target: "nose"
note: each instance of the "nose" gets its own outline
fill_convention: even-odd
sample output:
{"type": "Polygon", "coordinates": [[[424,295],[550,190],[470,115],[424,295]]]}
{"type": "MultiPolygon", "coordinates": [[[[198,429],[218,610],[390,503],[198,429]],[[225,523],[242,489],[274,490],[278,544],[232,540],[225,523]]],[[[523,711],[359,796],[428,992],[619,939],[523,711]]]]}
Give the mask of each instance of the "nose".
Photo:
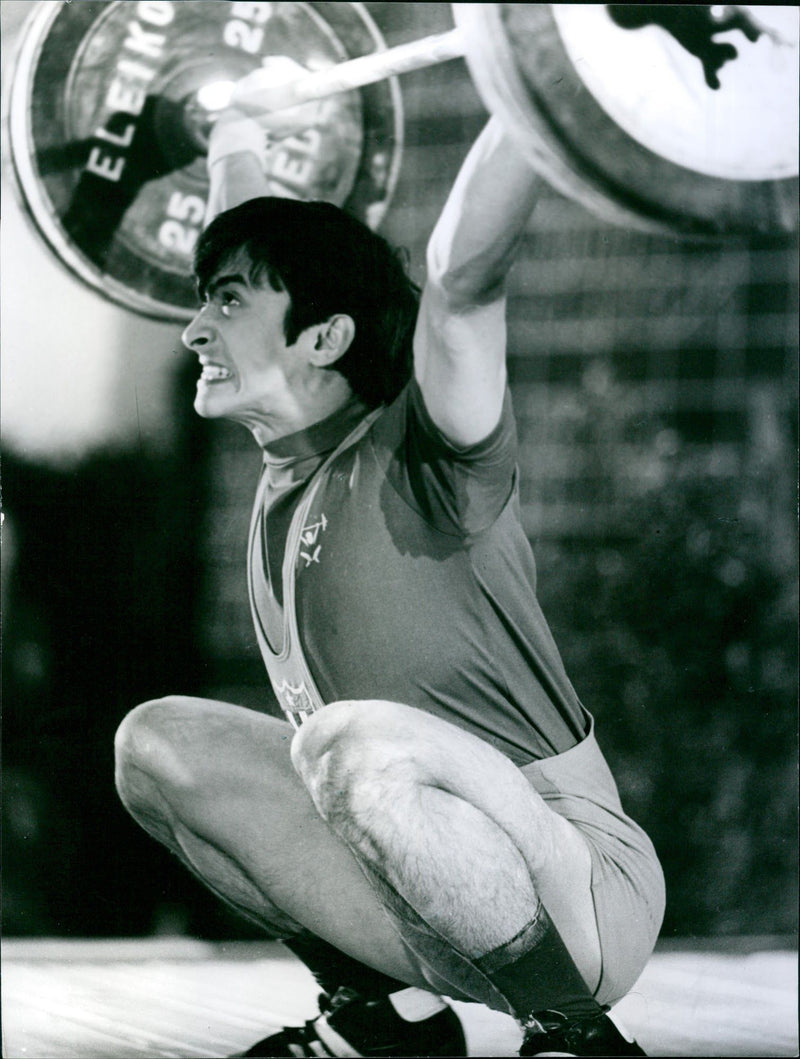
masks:
{"type": "Polygon", "coordinates": [[[197,352],[211,340],[211,329],[203,306],[198,311],[182,333],[181,340],[188,349],[197,352]]]}

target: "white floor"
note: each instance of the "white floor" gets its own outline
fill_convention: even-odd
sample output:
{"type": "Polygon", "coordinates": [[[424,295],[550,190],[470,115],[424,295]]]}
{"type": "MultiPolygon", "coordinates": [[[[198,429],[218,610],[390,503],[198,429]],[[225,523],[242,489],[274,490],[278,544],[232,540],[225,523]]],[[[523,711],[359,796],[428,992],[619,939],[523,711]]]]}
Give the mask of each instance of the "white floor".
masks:
{"type": "MultiPolygon", "coordinates": [[[[181,939],[66,942],[5,940],[2,950],[3,1056],[7,1059],[160,1059],[168,1057],[222,1057],[240,1050],[280,1025],[301,1023],[315,1013],[316,987],[308,971],[278,944],[213,944],[181,939]]],[[[737,954],[694,951],[690,948],[656,952],[633,991],[614,1010],[652,1056],[794,1056],[798,1055],[797,953],[784,951],[760,951],[737,954]]],[[[465,1026],[470,1056],[515,1056],[520,1038],[513,1020],[476,1005],[455,1004],[465,1026]]]]}

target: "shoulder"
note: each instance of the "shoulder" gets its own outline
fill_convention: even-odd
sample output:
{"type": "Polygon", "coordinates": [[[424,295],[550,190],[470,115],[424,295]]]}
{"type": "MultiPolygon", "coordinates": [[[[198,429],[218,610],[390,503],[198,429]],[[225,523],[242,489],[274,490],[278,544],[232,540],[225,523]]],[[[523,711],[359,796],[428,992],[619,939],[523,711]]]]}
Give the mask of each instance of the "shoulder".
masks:
{"type": "Polygon", "coordinates": [[[398,443],[419,447],[439,459],[465,464],[479,462],[503,451],[512,453],[516,458],[516,425],[510,392],[506,388],[500,418],[496,426],[484,438],[467,445],[459,445],[451,441],[435,423],[428,409],[418,381],[413,377],[393,403],[385,408],[372,427],[370,433],[378,448],[392,447],[392,452],[398,443]]]}
{"type": "Polygon", "coordinates": [[[515,484],[516,458],[516,431],[510,397],[507,393],[500,421],[487,437],[470,446],[458,446],[449,441],[432,420],[417,382],[412,380],[392,405],[388,406],[372,427],[370,437],[377,464],[396,492],[427,522],[439,531],[461,535],[479,532],[491,525],[508,501],[515,484]]]}

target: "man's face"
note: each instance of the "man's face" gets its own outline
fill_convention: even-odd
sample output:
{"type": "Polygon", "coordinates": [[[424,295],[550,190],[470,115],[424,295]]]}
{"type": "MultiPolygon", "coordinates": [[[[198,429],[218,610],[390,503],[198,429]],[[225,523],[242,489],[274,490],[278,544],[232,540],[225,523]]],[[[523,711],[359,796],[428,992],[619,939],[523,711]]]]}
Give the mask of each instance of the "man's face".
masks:
{"type": "Polygon", "coordinates": [[[195,410],[205,418],[230,418],[252,428],[263,424],[271,430],[280,429],[283,420],[293,410],[295,389],[293,385],[308,366],[304,354],[304,335],[292,346],[287,345],[284,332],[284,320],[291,301],[288,294],[271,288],[266,279],[255,287],[248,278],[249,262],[235,259],[221,268],[208,285],[204,304],[183,333],[183,343],[198,356],[202,368],[194,404],[195,410]]]}

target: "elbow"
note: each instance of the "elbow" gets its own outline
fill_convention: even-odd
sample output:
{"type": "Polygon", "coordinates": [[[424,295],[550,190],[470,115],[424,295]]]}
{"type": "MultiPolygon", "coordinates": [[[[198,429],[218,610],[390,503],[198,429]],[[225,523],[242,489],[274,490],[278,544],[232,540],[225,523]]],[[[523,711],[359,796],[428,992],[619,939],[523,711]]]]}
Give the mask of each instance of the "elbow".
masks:
{"type": "Polygon", "coordinates": [[[505,297],[507,269],[504,262],[488,262],[479,257],[471,258],[459,263],[454,262],[451,255],[443,253],[434,236],[427,246],[427,286],[436,292],[437,300],[451,312],[455,313],[477,306],[489,304],[505,297]]]}
{"type": "Polygon", "coordinates": [[[456,314],[499,301],[505,298],[505,275],[489,276],[465,266],[461,268],[441,271],[427,271],[426,290],[430,296],[434,297],[438,305],[451,314],[456,314]]]}

